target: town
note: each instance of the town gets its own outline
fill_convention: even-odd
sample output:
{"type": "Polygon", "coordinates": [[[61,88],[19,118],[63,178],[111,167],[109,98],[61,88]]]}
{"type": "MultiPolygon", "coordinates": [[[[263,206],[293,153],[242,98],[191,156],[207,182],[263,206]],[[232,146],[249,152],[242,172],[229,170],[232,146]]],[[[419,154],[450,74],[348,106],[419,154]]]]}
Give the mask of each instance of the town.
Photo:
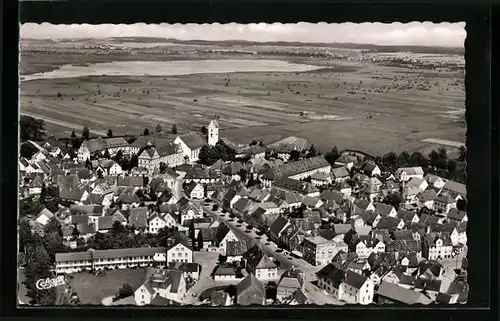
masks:
{"type": "MultiPolygon", "coordinates": [[[[108,306],[234,305],[375,304],[382,303],[431,304],[466,303],[468,294],[467,273],[467,200],[465,183],[447,177],[447,152],[442,147],[427,157],[417,152],[374,156],[350,150],[319,153],[311,142],[298,137],[288,137],[275,142],[253,141],[241,146],[219,136],[217,118],[196,132],[178,133],[177,125],[167,130],[158,125],[155,131],[145,130],[139,137],[114,137],[110,129],[106,137],[91,137],[89,128],[85,127],[80,137],[73,131],[70,138],[56,140],[45,133],[43,120],[21,116],[19,242],[19,304],[62,305],[97,304],[108,306]],[[63,276],[64,280],[51,288],[36,288],[37,280],[63,276]]],[[[461,146],[459,159],[466,160],[466,148],[461,146]]]]}

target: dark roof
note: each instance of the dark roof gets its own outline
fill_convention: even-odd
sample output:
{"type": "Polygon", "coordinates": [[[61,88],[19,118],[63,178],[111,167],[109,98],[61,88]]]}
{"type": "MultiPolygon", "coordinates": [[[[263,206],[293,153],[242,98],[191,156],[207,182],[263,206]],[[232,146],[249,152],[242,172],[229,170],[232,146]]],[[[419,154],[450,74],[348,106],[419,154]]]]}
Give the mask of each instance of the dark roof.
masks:
{"type": "Polygon", "coordinates": [[[254,274],[249,273],[240,283],[236,285],[237,298],[236,303],[242,305],[246,305],[250,304],[264,301],[266,297],[266,293],[264,287],[260,281],[256,278],[254,274]],[[245,294],[249,289],[252,289],[256,292],[250,297],[246,296],[245,294]]]}
{"type": "Polygon", "coordinates": [[[324,167],[331,166],[322,156],[317,156],[311,158],[303,159],[298,161],[290,162],[278,167],[266,170],[263,175],[263,179],[274,180],[281,178],[286,178],[302,173],[317,169],[324,167]]]}
{"type": "Polygon", "coordinates": [[[235,242],[228,242],[226,246],[226,256],[242,256],[248,249],[247,244],[244,242],[237,241],[235,242]]]}
{"type": "Polygon", "coordinates": [[[144,228],[148,226],[147,217],[148,219],[148,211],[147,207],[137,207],[139,208],[134,208],[130,209],[129,216],[129,225],[134,226],[137,228],[144,228]]]}
{"type": "Polygon", "coordinates": [[[351,270],[348,270],[346,273],[344,282],[349,285],[355,288],[356,289],[360,289],[366,281],[367,279],[366,277],[351,270]]]}
{"type": "Polygon", "coordinates": [[[329,264],[328,264],[316,273],[318,278],[325,279],[331,282],[334,287],[338,289],[340,285],[344,279],[345,272],[333,264],[331,263],[329,264]]]}
{"type": "Polygon", "coordinates": [[[276,236],[281,232],[288,222],[288,220],[282,216],[279,216],[273,223],[270,228],[270,233],[276,235],[276,236]]]}
{"type": "Polygon", "coordinates": [[[99,217],[98,220],[98,230],[108,230],[112,228],[113,222],[113,217],[111,216],[105,216],[103,217],[99,217]]]}
{"type": "Polygon", "coordinates": [[[100,205],[71,205],[69,209],[70,213],[73,214],[96,214],[101,215],[103,214],[104,206],[100,205]]]}
{"type": "Polygon", "coordinates": [[[59,197],[62,199],[75,201],[79,201],[82,199],[84,192],[77,189],[73,190],[61,190],[59,193],[59,197]]]}
{"type": "Polygon", "coordinates": [[[200,148],[205,145],[207,144],[206,138],[201,135],[198,133],[189,133],[181,135],[178,137],[192,150],[200,148]]]}
{"type": "Polygon", "coordinates": [[[144,180],[142,176],[124,176],[122,177],[118,177],[117,182],[117,186],[119,186],[142,187],[144,183],[144,180]]]}
{"type": "Polygon", "coordinates": [[[281,275],[280,280],[278,284],[278,286],[287,286],[287,287],[291,285],[294,286],[302,287],[304,283],[304,281],[301,275],[299,270],[293,269],[288,269],[281,275]]]}
{"type": "Polygon", "coordinates": [[[288,190],[297,192],[304,195],[304,194],[308,194],[320,191],[314,186],[310,183],[303,181],[287,178],[283,178],[274,182],[273,187],[278,188],[282,188],[288,190]]]}
{"type": "Polygon", "coordinates": [[[221,223],[217,228],[216,234],[215,234],[214,239],[214,243],[217,247],[230,230],[228,226],[224,224],[221,223]]]}
{"type": "Polygon", "coordinates": [[[379,287],[377,291],[378,295],[386,298],[390,300],[395,302],[399,302],[411,305],[411,304],[426,303],[430,303],[430,300],[426,300],[424,296],[421,293],[401,287],[396,284],[382,282],[379,287]]]}
{"type": "Polygon", "coordinates": [[[459,210],[456,208],[451,208],[447,215],[448,220],[449,219],[458,221],[462,221],[467,214],[466,211],[459,210]]]}

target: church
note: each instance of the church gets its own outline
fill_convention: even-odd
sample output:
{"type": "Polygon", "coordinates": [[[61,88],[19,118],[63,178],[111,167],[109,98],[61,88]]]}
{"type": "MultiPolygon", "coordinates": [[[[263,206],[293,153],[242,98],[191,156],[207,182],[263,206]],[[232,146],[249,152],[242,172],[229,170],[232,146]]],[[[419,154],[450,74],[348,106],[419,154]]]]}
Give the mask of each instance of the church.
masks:
{"type": "Polygon", "coordinates": [[[190,133],[178,136],[174,141],[174,144],[179,144],[182,149],[184,158],[191,162],[191,163],[197,161],[199,158],[199,153],[202,147],[208,143],[208,145],[213,146],[219,141],[219,128],[218,124],[216,120],[212,120],[209,124],[207,131],[208,131],[207,138],[204,137],[198,133],[190,133]]]}
{"type": "MultiPolygon", "coordinates": [[[[171,167],[175,167],[183,164],[196,162],[199,158],[199,154],[202,147],[207,144],[214,146],[219,140],[219,127],[217,121],[212,120],[207,129],[207,137],[195,132],[185,134],[177,136],[173,141],[168,141],[160,139],[150,139],[146,144],[150,146],[141,153],[138,158],[139,167],[147,168],[149,170],[153,170],[158,167],[160,163],[164,163],[171,167]]],[[[141,142],[135,147],[143,146],[145,142],[141,142]]]]}

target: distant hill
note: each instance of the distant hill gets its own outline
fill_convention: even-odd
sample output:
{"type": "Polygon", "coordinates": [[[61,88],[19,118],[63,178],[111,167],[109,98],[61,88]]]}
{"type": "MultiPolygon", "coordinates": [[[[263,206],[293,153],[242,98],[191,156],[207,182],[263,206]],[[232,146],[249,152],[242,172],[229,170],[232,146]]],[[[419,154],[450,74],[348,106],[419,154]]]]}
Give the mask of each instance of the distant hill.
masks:
{"type": "Polygon", "coordinates": [[[40,40],[27,38],[23,39],[24,45],[31,42],[60,43],[66,43],[87,41],[94,43],[102,43],[111,42],[116,44],[128,42],[145,43],[170,43],[182,45],[195,45],[231,47],[234,46],[264,46],[315,47],[324,47],[348,49],[359,50],[364,50],[372,52],[405,52],[435,54],[450,54],[463,55],[465,51],[464,48],[454,47],[424,46],[385,46],[370,44],[342,43],[314,43],[292,42],[255,42],[243,40],[210,41],[204,40],[181,40],[168,38],[148,37],[114,37],[112,38],[90,38],[58,39],[60,40],[48,39],[40,40]]]}
{"type": "Polygon", "coordinates": [[[144,43],[161,42],[167,42],[179,44],[208,45],[231,46],[256,46],[260,45],[277,46],[308,47],[326,47],[352,49],[360,49],[383,52],[396,52],[407,51],[417,53],[455,54],[464,54],[464,48],[454,47],[422,46],[385,46],[370,44],[342,43],[314,43],[292,42],[255,42],[243,40],[210,41],[204,40],[182,40],[167,38],[141,37],[117,37],[108,39],[118,42],[140,42],[144,43]]]}

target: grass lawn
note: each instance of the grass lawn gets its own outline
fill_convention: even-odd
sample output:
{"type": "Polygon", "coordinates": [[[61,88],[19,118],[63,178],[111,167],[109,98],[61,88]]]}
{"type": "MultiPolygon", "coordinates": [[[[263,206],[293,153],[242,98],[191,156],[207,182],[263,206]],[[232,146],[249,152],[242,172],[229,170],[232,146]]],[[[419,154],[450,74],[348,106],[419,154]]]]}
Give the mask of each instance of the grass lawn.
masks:
{"type": "Polygon", "coordinates": [[[100,305],[102,299],[115,294],[123,284],[127,283],[131,285],[134,290],[138,288],[145,281],[146,269],[143,268],[139,269],[130,269],[106,271],[104,276],[95,276],[87,272],[73,274],[74,278],[69,281],[72,287],[78,294],[81,304],[96,304],[100,305]]]}

